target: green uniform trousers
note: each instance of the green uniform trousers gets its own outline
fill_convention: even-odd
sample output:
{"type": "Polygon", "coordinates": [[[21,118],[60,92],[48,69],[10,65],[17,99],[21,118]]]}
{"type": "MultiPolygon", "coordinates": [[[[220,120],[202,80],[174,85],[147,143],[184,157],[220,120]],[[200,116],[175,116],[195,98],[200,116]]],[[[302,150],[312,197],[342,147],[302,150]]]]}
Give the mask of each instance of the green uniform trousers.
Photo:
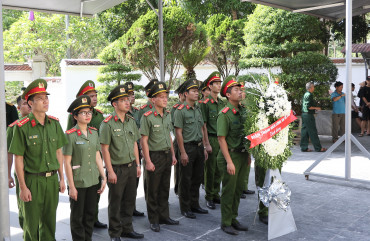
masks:
{"type": "Polygon", "coordinates": [[[24,213],[24,218],[23,225],[24,235],[23,237],[25,241],[55,241],[56,219],[56,212],[59,200],[59,189],[58,174],[48,177],[44,177],[25,173],[25,182],[32,195],[32,201],[28,202],[21,202],[24,213]]]}
{"type": "Polygon", "coordinates": [[[219,197],[221,178],[221,174],[218,167],[217,166],[217,156],[220,149],[219,144],[217,137],[218,136],[209,136],[209,141],[212,148],[212,153],[209,153],[209,155],[207,161],[205,162],[204,175],[205,193],[206,191],[205,199],[209,201],[220,198],[219,197]]]}
{"type": "Polygon", "coordinates": [[[185,143],[184,146],[186,152],[188,156],[188,162],[186,166],[185,166],[180,163],[179,167],[179,196],[180,208],[182,212],[186,212],[191,210],[191,208],[199,208],[199,190],[201,183],[204,178],[203,171],[204,173],[204,146],[190,143],[185,143]]]}
{"type": "Polygon", "coordinates": [[[177,159],[177,162],[174,168],[174,191],[176,195],[178,194],[179,178],[179,172],[180,160],[180,156],[178,146],[176,139],[173,141],[173,145],[176,159],[177,159]]]}
{"type": "Polygon", "coordinates": [[[222,225],[226,226],[230,226],[234,222],[235,222],[238,215],[238,210],[240,201],[240,197],[242,193],[244,185],[245,177],[247,169],[248,161],[248,152],[229,152],[235,167],[235,175],[228,174],[227,169],[227,163],[220,149],[217,159],[219,169],[222,174],[222,180],[221,203],[221,219],[222,225]]]}
{"type": "Polygon", "coordinates": [[[17,177],[16,173],[14,173],[14,177],[16,186],[16,194],[18,209],[18,214],[19,224],[22,229],[23,229],[24,216],[23,212],[22,201],[19,196],[20,191],[18,178],[17,177]]]}
{"type": "Polygon", "coordinates": [[[170,150],[166,151],[150,151],[149,153],[151,160],[155,167],[155,171],[146,171],[146,188],[147,188],[146,192],[147,196],[146,200],[147,204],[148,219],[151,224],[158,224],[160,220],[164,220],[169,218],[169,208],[168,203],[170,184],[171,170],[172,160],[171,155],[171,151],[170,150]]]}
{"type": "MultiPolygon", "coordinates": [[[[133,231],[132,221],[132,217],[135,206],[136,194],[136,184],[137,170],[135,162],[132,162],[128,164],[116,165],[112,165],[114,171],[117,177],[117,183],[113,184],[108,182],[109,191],[108,196],[108,211],[109,225],[108,232],[111,237],[120,237],[122,232],[129,233],[133,231]]],[[[107,175],[108,178],[108,172],[107,175]]]]}
{"type": "Polygon", "coordinates": [[[250,171],[250,164],[249,166],[248,164],[245,178],[243,190],[248,190],[249,177],[250,171]]]}
{"type": "Polygon", "coordinates": [[[96,200],[96,196],[97,192],[101,185],[97,184],[90,187],[84,188],[76,188],[78,193],[77,197],[77,201],[70,198],[70,207],[71,211],[70,216],[70,224],[72,239],[74,241],[92,241],[93,226],[95,221],[94,217],[95,215],[96,200]]]}
{"type": "Polygon", "coordinates": [[[302,122],[301,135],[301,139],[300,146],[302,151],[303,151],[307,150],[309,142],[309,138],[310,139],[314,147],[315,151],[320,151],[322,147],[319,139],[316,127],[315,118],[313,114],[307,113],[302,113],[302,122]]]}

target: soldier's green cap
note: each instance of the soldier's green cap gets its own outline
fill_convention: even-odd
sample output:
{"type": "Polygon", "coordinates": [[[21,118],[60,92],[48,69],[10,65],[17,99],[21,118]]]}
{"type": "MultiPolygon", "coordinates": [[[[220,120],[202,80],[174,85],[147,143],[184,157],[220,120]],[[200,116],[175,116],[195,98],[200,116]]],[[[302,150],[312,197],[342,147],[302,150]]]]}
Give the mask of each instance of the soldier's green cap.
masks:
{"type": "Polygon", "coordinates": [[[126,85],[120,85],[118,86],[117,86],[112,90],[107,98],[108,101],[112,101],[121,97],[123,97],[128,96],[127,87],[126,85]]]}
{"type": "Polygon", "coordinates": [[[211,73],[205,81],[206,82],[205,84],[208,88],[209,86],[212,82],[221,82],[220,73],[218,71],[214,71],[216,72],[211,73]]]}
{"type": "Polygon", "coordinates": [[[90,91],[95,91],[97,92],[95,88],[95,83],[91,80],[87,80],[81,87],[78,92],[76,96],[76,98],[82,95],[86,95],[85,94],[90,91]]]}
{"type": "Polygon", "coordinates": [[[91,100],[89,96],[85,95],[80,95],[82,96],[77,97],[71,104],[68,109],[67,112],[72,113],[79,109],[84,108],[91,108],[90,103],[91,105],[91,100]]]}
{"type": "Polygon", "coordinates": [[[43,79],[36,79],[30,83],[24,91],[21,97],[27,101],[29,97],[35,94],[44,93],[45,93],[48,95],[50,94],[46,92],[47,86],[47,82],[43,79]]]}
{"type": "Polygon", "coordinates": [[[222,97],[226,97],[226,92],[228,88],[235,86],[241,86],[241,84],[236,81],[236,76],[232,75],[228,76],[223,82],[221,88],[221,95],[222,97]]]}
{"type": "Polygon", "coordinates": [[[245,81],[240,78],[236,81],[240,84],[240,87],[244,89],[245,87],[245,81]]]}
{"type": "Polygon", "coordinates": [[[159,82],[158,79],[151,79],[150,81],[144,88],[146,92],[150,92],[150,91],[155,84],[159,82]]]}
{"type": "Polygon", "coordinates": [[[190,89],[194,88],[198,89],[199,88],[199,84],[198,80],[194,79],[190,79],[188,80],[183,83],[184,87],[183,86],[184,92],[189,90],[190,89]]]}
{"type": "Polygon", "coordinates": [[[199,88],[200,91],[204,91],[205,89],[210,88],[206,85],[207,83],[208,82],[204,81],[200,83],[199,88]]]}
{"type": "Polygon", "coordinates": [[[184,93],[184,88],[183,90],[184,84],[186,82],[184,82],[181,84],[180,85],[175,91],[175,93],[181,94],[184,93]]]}
{"type": "Polygon", "coordinates": [[[148,94],[148,97],[151,98],[155,97],[158,94],[164,92],[168,93],[168,90],[167,90],[165,82],[157,82],[151,89],[148,94]]]}
{"type": "Polygon", "coordinates": [[[128,94],[129,92],[133,92],[134,90],[134,84],[131,82],[126,82],[125,85],[127,86],[127,90],[128,94]]]}

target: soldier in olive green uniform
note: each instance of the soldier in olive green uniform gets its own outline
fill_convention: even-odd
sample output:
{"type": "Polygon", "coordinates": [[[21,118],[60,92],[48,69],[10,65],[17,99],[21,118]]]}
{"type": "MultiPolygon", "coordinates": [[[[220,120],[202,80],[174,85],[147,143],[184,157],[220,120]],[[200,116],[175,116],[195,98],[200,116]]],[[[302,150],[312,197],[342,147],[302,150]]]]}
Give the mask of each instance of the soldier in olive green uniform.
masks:
{"type": "Polygon", "coordinates": [[[149,98],[149,93],[152,88],[155,84],[159,82],[157,79],[152,79],[144,88],[147,96],[148,98],[148,102],[140,107],[140,109],[138,113],[138,121],[140,125],[142,115],[148,111],[153,109],[154,107],[154,106],[150,97],[149,98]]]}
{"type": "MultiPolygon", "coordinates": [[[[23,228],[23,217],[22,202],[19,197],[19,182],[17,178],[16,174],[14,171],[14,176],[16,189],[16,193],[18,209],[18,216],[20,227],[23,228]]],[[[18,105],[17,109],[19,110],[21,115],[21,119],[22,119],[28,115],[31,111],[31,110],[27,103],[23,98],[22,100],[22,96],[17,97],[17,103],[18,105]]],[[[8,184],[9,188],[13,188],[14,186],[14,181],[11,175],[11,171],[13,162],[13,154],[12,154],[8,152],[8,184]]],[[[19,120],[17,120],[8,126],[6,135],[7,137],[7,145],[8,149],[9,149],[13,136],[13,132],[16,124],[17,124],[19,120]]]]}
{"type": "Polygon", "coordinates": [[[200,101],[198,102],[201,103],[206,99],[207,99],[210,94],[210,92],[211,92],[209,87],[207,85],[207,81],[204,81],[200,84],[199,89],[201,92],[201,97],[202,97],[200,101]]]}
{"type": "Polygon", "coordinates": [[[225,105],[222,100],[218,97],[221,87],[221,81],[219,72],[213,72],[205,81],[206,86],[211,89],[211,92],[207,99],[205,99],[201,105],[201,108],[204,122],[206,123],[207,134],[206,138],[206,142],[209,140],[210,147],[206,144],[206,149],[209,153],[208,159],[205,164],[204,174],[205,178],[205,189],[206,193],[205,198],[207,202],[207,207],[211,209],[215,209],[215,203],[219,204],[220,200],[219,193],[220,189],[221,175],[218,169],[217,164],[217,156],[219,149],[219,144],[217,138],[217,115],[225,105]]]}
{"type": "MultiPolygon", "coordinates": [[[[140,125],[140,124],[138,120],[139,108],[134,107],[133,104],[135,103],[135,99],[134,84],[131,82],[126,82],[125,84],[127,88],[128,95],[130,100],[130,109],[127,114],[132,116],[135,120],[136,124],[139,129],[140,125]]],[[[135,210],[134,208],[133,216],[144,216],[144,213],[137,210],[135,204],[135,210]]],[[[140,166],[141,164],[141,159],[142,159],[140,142],[139,140],[137,141],[139,152],[139,156],[140,166]]],[[[140,178],[138,176],[137,181],[136,189],[137,188],[138,188],[140,178]]]]}
{"type": "Polygon", "coordinates": [[[104,191],[106,180],[100,153],[100,145],[98,131],[96,128],[87,126],[92,118],[92,110],[90,98],[86,95],[82,95],[77,98],[70,106],[67,111],[72,114],[77,123],[74,127],[66,132],[68,144],[63,147],[64,161],[64,165],[68,182],[68,190],[70,198],[70,206],[71,210],[70,217],[70,226],[73,241],[92,241],[93,226],[95,221],[96,205],[97,201],[96,197],[97,193],[100,194],[104,191]],[[103,180],[99,186],[99,173],[103,180]]]}
{"type": "MultiPolygon", "coordinates": [[[[95,108],[97,105],[97,92],[95,88],[95,83],[91,80],[87,80],[80,88],[76,95],[76,98],[82,95],[86,95],[90,97],[91,101],[92,112],[92,118],[89,124],[87,125],[93,127],[99,130],[100,126],[100,125],[104,119],[103,114],[103,112],[95,108]]],[[[100,195],[98,193],[97,195],[96,210],[94,227],[99,228],[107,228],[107,224],[101,223],[98,218],[99,208],[100,195]]],[[[74,125],[74,119],[72,114],[71,113],[68,117],[67,130],[71,129],[74,125]]],[[[99,176],[99,185],[101,184],[101,180],[99,176]]]]}
{"type": "MultiPolygon", "coordinates": [[[[171,112],[170,110],[171,116],[172,124],[174,124],[174,114],[176,110],[185,100],[184,91],[183,87],[185,82],[184,81],[175,91],[175,93],[179,93],[178,94],[179,101],[172,107],[171,112]]],[[[178,191],[179,173],[179,162],[177,162],[174,169],[174,191],[176,195],[178,195],[178,191]]],[[[179,160],[179,156],[178,147],[176,139],[176,134],[174,131],[175,138],[173,142],[174,150],[176,158],[176,160],[179,160]]]]}
{"type": "Polygon", "coordinates": [[[203,128],[204,124],[201,111],[198,105],[197,106],[199,92],[197,80],[187,80],[184,84],[184,94],[186,97],[186,101],[177,108],[174,115],[174,125],[176,132],[176,136],[181,158],[181,162],[179,165],[180,176],[179,185],[179,197],[181,213],[188,218],[196,218],[193,212],[203,214],[208,213],[208,210],[202,209],[199,204],[199,188],[201,183],[204,178],[203,174],[204,166],[204,161],[208,158],[208,154],[204,148],[203,142],[204,138],[203,128]]]}
{"type": "Polygon", "coordinates": [[[22,206],[24,213],[24,220],[23,225],[24,235],[23,237],[25,241],[43,240],[55,240],[56,210],[58,205],[59,195],[57,191],[64,192],[65,188],[63,169],[63,161],[62,148],[67,142],[66,138],[57,118],[45,114],[48,110],[49,102],[46,90],[47,84],[45,80],[41,79],[37,79],[27,87],[22,96],[32,108],[32,113],[18,122],[13,133],[13,138],[8,152],[15,154],[15,166],[16,172],[19,182],[20,191],[19,195],[22,202],[22,206]],[[59,182],[58,179],[57,171],[59,174],[59,182]]]}
{"type": "Polygon", "coordinates": [[[140,125],[140,133],[142,136],[141,144],[142,143],[143,154],[146,162],[146,168],[145,166],[147,188],[146,193],[147,211],[151,229],[156,232],[160,231],[160,223],[172,225],[180,224],[179,222],[174,220],[169,217],[169,208],[168,204],[171,170],[171,165],[176,165],[176,160],[170,133],[172,128],[171,117],[169,111],[165,109],[167,105],[168,93],[165,82],[157,82],[149,92],[148,97],[153,99],[154,109],[150,110],[143,115],[140,125]]]}
{"type": "Polygon", "coordinates": [[[134,118],[127,114],[130,108],[130,102],[125,85],[119,85],[112,90],[107,99],[110,101],[115,110],[112,114],[103,121],[100,128],[100,140],[104,160],[107,172],[109,192],[108,197],[109,204],[108,208],[109,224],[109,234],[112,241],[120,240],[120,237],[139,238],[144,238],[143,234],[136,233],[133,229],[132,222],[132,217],[135,206],[136,194],[136,178],[141,176],[141,168],[139,160],[137,141],[140,137],[134,118]]]}
{"type": "Polygon", "coordinates": [[[246,115],[245,110],[239,103],[243,94],[240,89],[240,84],[235,81],[236,77],[234,76],[230,76],[223,81],[221,91],[221,95],[228,98],[228,102],[221,112],[219,113],[217,121],[217,128],[218,140],[220,144],[220,149],[217,158],[219,168],[222,173],[221,215],[221,227],[223,231],[229,234],[236,235],[238,234],[237,230],[242,231],[247,231],[248,228],[239,223],[237,219],[240,199],[243,190],[243,186],[246,174],[248,162],[248,153],[245,147],[245,134],[243,130],[246,115]]]}

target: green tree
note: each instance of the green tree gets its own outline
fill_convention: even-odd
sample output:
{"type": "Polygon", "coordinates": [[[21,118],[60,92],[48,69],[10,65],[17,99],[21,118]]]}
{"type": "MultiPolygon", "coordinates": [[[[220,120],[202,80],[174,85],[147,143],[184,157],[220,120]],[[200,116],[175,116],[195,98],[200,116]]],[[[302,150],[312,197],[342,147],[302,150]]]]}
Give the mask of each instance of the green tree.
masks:
{"type": "Polygon", "coordinates": [[[15,10],[9,9],[4,9],[2,10],[3,22],[3,31],[9,30],[10,26],[20,18],[26,12],[24,11],[15,10]]]}
{"type": "Polygon", "coordinates": [[[9,103],[17,104],[16,101],[17,97],[21,95],[22,93],[21,89],[24,85],[23,81],[6,81],[5,84],[5,88],[6,92],[5,94],[6,102],[11,102],[9,103]]]}
{"type": "MultiPolygon", "coordinates": [[[[159,72],[159,51],[158,28],[158,17],[153,11],[149,11],[142,16],[133,24],[128,32],[118,40],[122,53],[130,63],[134,69],[140,69],[147,78],[158,78],[159,72]]],[[[172,81],[177,75],[179,70],[180,64],[179,59],[184,49],[200,39],[204,38],[204,33],[203,29],[194,23],[194,19],[182,9],[178,7],[165,7],[163,10],[164,34],[164,44],[165,72],[169,74],[169,88],[171,87],[172,81]]]]}
{"type": "MultiPolygon", "coordinates": [[[[366,43],[367,36],[370,32],[370,21],[366,19],[365,15],[360,15],[362,16],[354,16],[352,19],[352,39],[353,43],[366,43]]],[[[332,33],[333,32],[334,36],[334,40],[338,40],[342,41],[344,46],[345,38],[345,29],[346,19],[342,19],[341,21],[335,22],[330,22],[331,28],[332,33]]]]}
{"type": "Polygon", "coordinates": [[[240,52],[241,47],[245,45],[244,39],[243,38],[244,20],[232,20],[232,18],[222,14],[216,14],[209,18],[207,22],[206,27],[207,33],[209,37],[209,42],[211,50],[207,58],[218,70],[221,74],[223,78],[227,77],[231,74],[238,75],[240,70],[239,68],[240,52]],[[234,69],[234,73],[230,72],[234,69]]]}
{"type": "Polygon", "coordinates": [[[187,10],[195,19],[198,23],[200,21],[206,23],[209,18],[213,15],[222,14],[232,18],[233,20],[240,19],[244,18],[245,19],[254,11],[255,5],[251,3],[246,2],[242,2],[239,0],[201,0],[203,1],[197,0],[181,0],[179,4],[187,10]]]}
{"type": "Polygon", "coordinates": [[[71,50],[71,58],[95,58],[100,51],[108,44],[103,35],[99,28],[96,28],[98,21],[94,18],[90,18],[70,17],[70,26],[68,30],[70,40],[66,41],[65,19],[65,15],[60,15],[40,13],[35,13],[35,21],[28,20],[28,13],[24,13],[18,21],[13,23],[9,30],[4,32],[4,56],[6,62],[24,62],[36,55],[40,54],[44,56],[46,60],[47,72],[48,75],[60,75],[60,62],[66,55],[66,50],[69,46],[71,50]]]}

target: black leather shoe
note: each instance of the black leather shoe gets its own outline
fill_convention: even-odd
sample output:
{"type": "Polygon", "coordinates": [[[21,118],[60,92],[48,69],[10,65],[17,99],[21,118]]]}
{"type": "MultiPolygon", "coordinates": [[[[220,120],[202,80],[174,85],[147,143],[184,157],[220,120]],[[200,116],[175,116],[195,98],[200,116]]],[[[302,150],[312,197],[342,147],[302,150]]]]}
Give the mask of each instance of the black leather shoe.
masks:
{"type": "Polygon", "coordinates": [[[121,241],[120,237],[113,237],[115,238],[111,238],[111,241],[121,241]]]}
{"type": "Polygon", "coordinates": [[[246,195],[242,193],[240,197],[242,199],[246,199],[246,195]]]}
{"type": "Polygon", "coordinates": [[[160,227],[159,224],[153,223],[155,224],[150,224],[150,229],[155,232],[159,232],[160,231],[160,227]]]}
{"type": "Polygon", "coordinates": [[[129,233],[122,233],[121,236],[122,237],[130,238],[135,239],[140,239],[144,238],[144,235],[142,234],[140,234],[134,231],[133,231],[129,233]]]}
{"type": "Polygon", "coordinates": [[[248,227],[243,225],[238,222],[234,222],[233,221],[232,226],[235,230],[242,231],[248,231],[248,227]]]}
{"type": "Polygon", "coordinates": [[[182,215],[186,217],[186,218],[195,219],[196,217],[192,211],[185,211],[187,212],[182,212],[182,215]]]}
{"type": "Polygon", "coordinates": [[[175,225],[179,225],[179,221],[171,219],[172,218],[167,218],[169,219],[161,220],[159,222],[160,224],[175,225]]]}
{"type": "Polygon", "coordinates": [[[213,201],[207,201],[206,206],[210,209],[216,209],[216,207],[213,201]]]}
{"type": "Polygon", "coordinates": [[[95,228],[101,228],[102,229],[107,228],[107,224],[101,223],[99,220],[95,222],[94,225],[95,228]]]}
{"type": "Polygon", "coordinates": [[[231,226],[227,226],[221,225],[221,229],[226,233],[232,235],[238,235],[239,233],[231,226]]]}
{"type": "Polygon", "coordinates": [[[133,213],[133,216],[144,216],[144,212],[141,212],[135,209],[133,213]]]}
{"type": "Polygon", "coordinates": [[[248,190],[243,190],[243,194],[251,195],[249,194],[255,194],[255,192],[256,191],[252,190],[246,189],[248,190]]]}
{"type": "Polygon", "coordinates": [[[195,213],[204,214],[208,214],[208,210],[206,210],[200,207],[196,207],[198,208],[191,208],[191,211],[195,213]]]}
{"type": "Polygon", "coordinates": [[[214,198],[213,201],[215,204],[221,204],[221,202],[220,198],[214,198]]]}
{"type": "Polygon", "coordinates": [[[259,216],[259,220],[263,223],[267,225],[268,225],[268,216],[259,216]]]}

